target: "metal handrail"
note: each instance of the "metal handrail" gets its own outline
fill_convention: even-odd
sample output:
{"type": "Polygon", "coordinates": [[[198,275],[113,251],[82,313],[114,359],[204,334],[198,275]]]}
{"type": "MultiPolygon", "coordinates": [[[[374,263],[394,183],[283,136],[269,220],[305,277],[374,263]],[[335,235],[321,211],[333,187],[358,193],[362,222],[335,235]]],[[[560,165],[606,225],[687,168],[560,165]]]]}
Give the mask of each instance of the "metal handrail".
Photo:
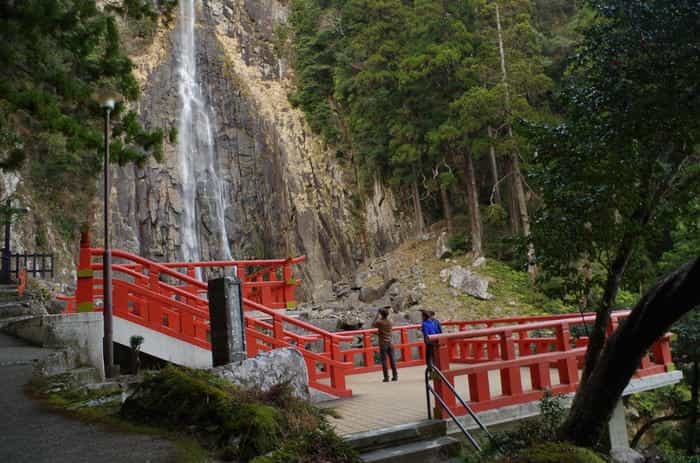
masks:
{"type": "Polygon", "coordinates": [[[462,398],[440,370],[435,367],[432,362],[428,361],[425,372],[426,398],[427,402],[428,418],[432,419],[431,403],[430,398],[431,393],[447,412],[453,421],[477,451],[481,451],[481,447],[472,435],[466,429],[446,404],[443,399],[430,384],[430,373],[436,373],[440,379],[449,389],[459,402],[465,409],[471,417],[490,440],[493,440],[493,436],[471,408],[462,398]]]}

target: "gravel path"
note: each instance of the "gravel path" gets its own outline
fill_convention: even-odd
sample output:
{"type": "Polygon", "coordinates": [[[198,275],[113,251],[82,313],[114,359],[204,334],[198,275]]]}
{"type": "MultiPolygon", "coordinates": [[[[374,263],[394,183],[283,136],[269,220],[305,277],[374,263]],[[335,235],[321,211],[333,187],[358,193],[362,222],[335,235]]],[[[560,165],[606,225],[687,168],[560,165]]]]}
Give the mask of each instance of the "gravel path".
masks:
{"type": "Polygon", "coordinates": [[[47,411],[24,394],[22,388],[31,379],[33,360],[41,358],[51,351],[32,347],[4,334],[0,334],[0,462],[14,463],[29,462],[75,463],[84,462],[96,463],[107,462],[177,462],[176,450],[170,442],[141,435],[120,433],[108,431],[99,426],[81,423],[47,411]]]}

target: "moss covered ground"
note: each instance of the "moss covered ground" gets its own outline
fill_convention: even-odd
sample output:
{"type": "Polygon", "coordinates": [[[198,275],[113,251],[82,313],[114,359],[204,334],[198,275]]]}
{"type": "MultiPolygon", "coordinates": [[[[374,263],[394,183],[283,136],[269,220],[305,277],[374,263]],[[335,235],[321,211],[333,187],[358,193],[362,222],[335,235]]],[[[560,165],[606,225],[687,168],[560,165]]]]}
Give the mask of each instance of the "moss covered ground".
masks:
{"type": "Polygon", "coordinates": [[[122,392],[90,390],[70,382],[68,377],[37,378],[28,386],[28,392],[40,399],[45,406],[85,422],[96,423],[122,431],[146,434],[171,440],[178,449],[178,461],[186,462],[225,461],[267,463],[295,462],[300,463],[359,463],[356,452],[337,436],[327,423],[324,411],[304,401],[294,398],[285,384],[265,392],[241,389],[208,372],[169,366],[160,371],[147,373],[123,405],[120,398],[122,392]]]}

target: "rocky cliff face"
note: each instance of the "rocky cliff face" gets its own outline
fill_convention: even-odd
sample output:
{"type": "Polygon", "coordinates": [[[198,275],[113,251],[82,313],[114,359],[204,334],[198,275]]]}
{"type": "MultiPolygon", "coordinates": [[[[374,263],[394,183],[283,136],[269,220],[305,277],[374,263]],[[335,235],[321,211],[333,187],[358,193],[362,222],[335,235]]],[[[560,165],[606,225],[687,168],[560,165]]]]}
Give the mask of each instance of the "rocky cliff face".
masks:
{"type": "MultiPolygon", "coordinates": [[[[225,187],[225,225],[233,258],[270,257],[305,254],[308,260],[301,268],[307,296],[320,297],[316,290],[349,273],[368,255],[381,252],[397,244],[406,233],[393,196],[377,182],[368,198],[360,194],[352,177],[311,132],[300,111],[291,107],[286,97],[292,87],[293,71],[286,59],[280,56],[276,30],[288,19],[289,5],[278,0],[204,0],[197,3],[196,56],[199,75],[214,116],[215,155],[225,187]]],[[[143,168],[125,167],[116,172],[112,193],[115,246],[159,260],[176,260],[182,258],[183,197],[175,142],[167,145],[163,161],[150,163],[143,168]]],[[[152,45],[134,57],[143,89],[138,109],[147,127],[177,128],[180,109],[177,72],[178,46],[175,28],[159,31],[152,45]]],[[[197,223],[203,260],[218,258],[221,245],[206,196],[206,188],[199,185],[197,199],[197,223]]]]}

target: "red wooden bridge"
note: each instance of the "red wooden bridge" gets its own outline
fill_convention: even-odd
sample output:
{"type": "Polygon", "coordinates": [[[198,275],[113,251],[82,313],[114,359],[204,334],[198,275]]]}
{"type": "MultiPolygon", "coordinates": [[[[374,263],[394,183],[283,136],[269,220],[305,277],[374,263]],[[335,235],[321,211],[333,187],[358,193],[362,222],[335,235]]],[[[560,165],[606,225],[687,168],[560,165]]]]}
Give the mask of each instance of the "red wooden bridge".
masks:
{"type": "MultiPolygon", "coordinates": [[[[303,257],[274,260],[157,263],[120,250],[113,250],[113,312],[115,319],[167,337],[187,349],[211,350],[208,304],[206,297],[207,283],[196,278],[199,269],[235,271],[242,283],[248,356],[279,347],[293,346],[301,351],[307,364],[310,386],[337,397],[352,397],[352,378],[381,370],[376,342],[376,330],[370,329],[336,333],[327,331],[290,316],[285,309],[295,307],[295,289],[300,283],[293,275],[293,266],[304,261],[303,257]]],[[[453,388],[467,392],[469,405],[477,412],[511,405],[537,401],[547,389],[556,393],[575,392],[587,343],[584,326],[594,322],[594,314],[563,314],[542,316],[442,322],[445,334],[431,337],[438,345],[435,364],[453,388]]],[[[92,248],[86,233],[81,240],[76,296],[64,297],[67,313],[99,310],[103,292],[100,275],[102,248],[92,248]]],[[[394,342],[398,367],[407,369],[425,364],[425,347],[419,325],[394,326],[394,342]]],[[[656,343],[640,365],[636,376],[643,377],[661,374],[673,370],[668,334],[656,343]]],[[[434,387],[449,409],[459,416],[466,412],[444,382],[435,381],[434,387]]],[[[629,312],[613,313],[610,331],[623,321],[629,312]]]]}

